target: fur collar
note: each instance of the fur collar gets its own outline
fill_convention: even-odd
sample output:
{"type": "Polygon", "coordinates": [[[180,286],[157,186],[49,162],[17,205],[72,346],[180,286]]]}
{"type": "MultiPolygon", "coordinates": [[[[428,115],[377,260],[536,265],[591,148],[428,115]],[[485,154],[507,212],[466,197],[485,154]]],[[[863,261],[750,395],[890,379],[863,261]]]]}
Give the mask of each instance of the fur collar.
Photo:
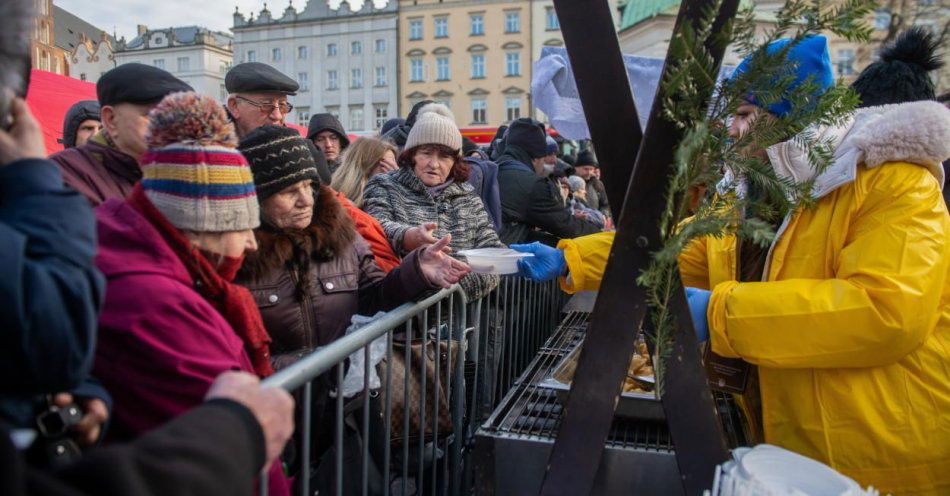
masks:
{"type": "Polygon", "coordinates": [[[328,187],[321,185],[315,195],[314,214],[311,224],[306,229],[280,230],[262,227],[255,230],[259,250],[248,255],[245,260],[239,278],[244,279],[257,280],[276,269],[284,269],[294,258],[295,245],[308,253],[310,259],[319,262],[333,259],[338,257],[351,246],[356,235],[353,221],[328,187]]]}
{"type": "MultiPolygon", "coordinates": [[[[818,129],[816,133],[819,139],[828,139],[835,147],[833,162],[816,180],[814,196],[819,198],[856,178],[858,164],[863,163],[870,168],[880,166],[889,162],[907,162],[920,165],[932,173],[942,187],[945,179],[941,163],[950,157],[950,109],[937,102],[927,100],[907,103],[864,108],[856,111],[850,119],[841,126],[818,129]]],[[[814,172],[804,152],[791,140],[770,147],[767,151],[771,162],[779,174],[800,181],[814,177],[814,172]]]]}

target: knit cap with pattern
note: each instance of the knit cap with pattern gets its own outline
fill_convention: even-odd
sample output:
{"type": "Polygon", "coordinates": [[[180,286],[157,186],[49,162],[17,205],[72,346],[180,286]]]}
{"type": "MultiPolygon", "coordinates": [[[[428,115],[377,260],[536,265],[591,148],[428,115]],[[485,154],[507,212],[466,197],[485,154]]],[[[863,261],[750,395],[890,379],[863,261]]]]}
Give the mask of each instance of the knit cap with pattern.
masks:
{"type": "Polygon", "coordinates": [[[246,160],[236,148],[237,140],[235,131],[223,108],[214,99],[191,92],[179,92],[168,95],[150,112],[147,136],[148,149],[141,162],[143,177],[141,184],[144,193],[153,205],[178,229],[199,232],[223,232],[253,229],[259,226],[259,207],[250,168],[246,160]]]}
{"type": "Polygon", "coordinates": [[[408,150],[421,145],[432,144],[440,144],[457,151],[462,148],[462,136],[455,122],[454,115],[444,104],[432,103],[421,108],[416,120],[409,133],[404,150],[408,150]]]}
{"type": "Polygon", "coordinates": [[[260,202],[288,187],[303,180],[309,179],[319,184],[319,178],[314,157],[317,152],[315,147],[311,141],[303,137],[294,128],[272,125],[267,125],[255,129],[242,138],[239,148],[250,164],[260,202]]]}

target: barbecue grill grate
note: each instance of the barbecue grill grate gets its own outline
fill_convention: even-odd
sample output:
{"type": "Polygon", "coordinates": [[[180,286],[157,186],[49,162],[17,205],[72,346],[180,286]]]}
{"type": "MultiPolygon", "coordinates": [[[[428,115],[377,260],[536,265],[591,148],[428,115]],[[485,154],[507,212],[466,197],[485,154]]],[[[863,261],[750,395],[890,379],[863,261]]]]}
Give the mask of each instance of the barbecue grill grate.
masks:
{"type": "MultiPolygon", "coordinates": [[[[571,312],[560,323],[521,376],[517,378],[501,405],[483,427],[488,432],[508,435],[515,438],[533,438],[554,440],[561,419],[562,407],[553,390],[536,385],[548,377],[556,365],[582,340],[588,324],[589,312],[571,312]]],[[[674,448],[665,422],[622,418],[615,418],[606,443],[608,447],[636,449],[672,453],[674,448]]],[[[730,448],[743,445],[742,425],[732,396],[714,391],[714,395],[730,448]]]]}

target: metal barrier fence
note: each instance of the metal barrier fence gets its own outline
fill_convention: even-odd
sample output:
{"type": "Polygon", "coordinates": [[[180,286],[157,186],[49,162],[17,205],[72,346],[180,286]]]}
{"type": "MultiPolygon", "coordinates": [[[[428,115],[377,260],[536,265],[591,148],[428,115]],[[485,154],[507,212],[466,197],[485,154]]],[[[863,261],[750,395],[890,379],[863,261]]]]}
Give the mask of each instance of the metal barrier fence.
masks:
{"type": "MultiPolygon", "coordinates": [[[[281,387],[295,394],[298,403],[297,428],[293,441],[294,450],[285,450],[285,461],[294,475],[294,493],[302,495],[455,495],[468,494],[473,486],[470,456],[474,446],[474,432],[511,387],[557,324],[565,296],[554,282],[538,284],[514,276],[501,278],[499,286],[484,297],[469,303],[458,284],[415,303],[406,303],[283,369],[264,381],[267,386],[281,387]],[[359,351],[362,355],[362,392],[347,400],[338,390],[350,368],[348,358],[359,351]],[[372,345],[384,339],[384,359],[379,368],[379,388],[371,387],[372,345]]],[[[268,482],[265,475],[260,482],[260,494],[267,494],[268,482]]]]}

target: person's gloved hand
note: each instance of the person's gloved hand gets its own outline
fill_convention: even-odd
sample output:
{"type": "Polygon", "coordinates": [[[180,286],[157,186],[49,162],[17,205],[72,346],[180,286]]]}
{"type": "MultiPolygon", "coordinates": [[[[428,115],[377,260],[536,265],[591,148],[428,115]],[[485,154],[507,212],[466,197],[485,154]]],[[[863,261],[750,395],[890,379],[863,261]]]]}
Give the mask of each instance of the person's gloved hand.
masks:
{"type": "Polygon", "coordinates": [[[514,244],[509,247],[513,250],[535,254],[533,257],[525,257],[518,261],[519,273],[522,276],[534,281],[539,282],[551,280],[563,275],[566,269],[566,261],[562,250],[548,246],[538,242],[528,244],[514,244]]]}
{"type": "Polygon", "coordinates": [[[709,340],[709,332],[707,318],[707,311],[711,295],[711,291],[690,287],[685,287],[690,312],[697,338],[700,342],[709,340]]]}

